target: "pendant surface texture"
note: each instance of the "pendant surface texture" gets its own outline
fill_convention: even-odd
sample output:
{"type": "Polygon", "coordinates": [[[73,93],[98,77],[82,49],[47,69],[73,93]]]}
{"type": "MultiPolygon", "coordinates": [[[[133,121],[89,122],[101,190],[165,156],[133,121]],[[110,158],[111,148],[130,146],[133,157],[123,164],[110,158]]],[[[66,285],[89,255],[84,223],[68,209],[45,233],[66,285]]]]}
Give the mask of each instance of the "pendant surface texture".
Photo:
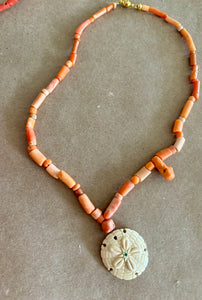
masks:
{"type": "Polygon", "coordinates": [[[101,246],[101,254],[102,260],[105,266],[112,274],[118,278],[128,280],[135,278],[141,274],[146,268],[148,263],[148,252],[146,244],[142,237],[135,231],[130,229],[119,229],[115,230],[108,235],[104,240],[101,246]]]}

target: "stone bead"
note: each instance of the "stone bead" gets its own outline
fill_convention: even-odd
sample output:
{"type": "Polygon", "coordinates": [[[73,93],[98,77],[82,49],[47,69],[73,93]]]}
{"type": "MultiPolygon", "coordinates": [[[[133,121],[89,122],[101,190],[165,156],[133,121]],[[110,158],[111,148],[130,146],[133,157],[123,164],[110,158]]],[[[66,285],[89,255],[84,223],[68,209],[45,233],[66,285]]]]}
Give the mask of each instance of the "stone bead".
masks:
{"type": "Polygon", "coordinates": [[[104,220],[101,225],[102,229],[105,233],[108,233],[112,231],[115,227],[115,225],[112,219],[108,219],[110,220],[104,220]]]}
{"type": "Polygon", "coordinates": [[[95,209],[95,207],[86,194],[84,194],[80,196],[79,195],[78,199],[82,207],[87,214],[91,214],[95,209]]]}
{"type": "Polygon", "coordinates": [[[40,109],[39,108],[42,104],[46,98],[46,95],[45,94],[41,92],[40,94],[39,92],[39,94],[36,98],[32,104],[32,106],[36,108],[36,109],[40,109]]]}
{"type": "Polygon", "coordinates": [[[119,195],[120,193],[123,197],[127,195],[134,187],[134,186],[133,182],[132,182],[128,180],[128,181],[125,182],[121,187],[119,191],[119,195]]]}
{"type": "Polygon", "coordinates": [[[145,167],[143,167],[136,173],[136,177],[137,175],[139,177],[141,182],[147,178],[151,173],[152,172],[145,167]]]}
{"type": "Polygon", "coordinates": [[[46,159],[46,158],[37,148],[33,150],[34,151],[29,152],[30,157],[40,166],[42,166],[44,162],[46,159]]]}
{"type": "Polygon", "coordinates": [[[68,174],[64,171],[62,170],[61,169],[58,175],[58,178],[71,189],[74,185],[75,186],[76,183],[74,179],[68,174]]]}
{"type": "Polygon", "coordinates": [[[96,220],[102,215],[102,211],[98,208],[96,208],[91,214],[92,218],[96,220]]]}
{"type": "Polygon", "coordinates": [[[185,138],[183,137],[178,137],[176,140],[175,144],[174,145],[175,149],[176,147],[177,152],[180,152],[183,147],[183,146],[185,142],[185,138]]]}
{"type": "Polygon", "coordinates": [[[121,200],[115,197],[114,197],[106,209],[103,216],[104,216],[105,219],[110,219],[114,214],[117,210],[121,204],[121,200]]]}
{"type": "Polygon", "coordinates": [[[60,178],[58,176],[60,171],[61,170],[57,168],[54,164],[50,164],[46,169],[46,170],[50,175],[56,179],[60,178]]]}

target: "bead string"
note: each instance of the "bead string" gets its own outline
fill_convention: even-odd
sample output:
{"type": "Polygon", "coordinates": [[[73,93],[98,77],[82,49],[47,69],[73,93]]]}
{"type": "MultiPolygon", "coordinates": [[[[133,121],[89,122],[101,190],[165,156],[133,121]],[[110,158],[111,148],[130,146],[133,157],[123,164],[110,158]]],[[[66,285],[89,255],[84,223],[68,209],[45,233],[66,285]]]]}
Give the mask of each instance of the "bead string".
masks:
{"type": "Polygon", "coordinates": [[[197,78],[198,70],[196,59],[196,49],[190,35],[179,22],[171,18],[167,14],[156,9],[156,8],[141,4],[135,5],[128,1],[120,0],[120,3],[112,3],[100,10],[91,17],[82,23],[75,31],[73,48],[69,59],[62,67],[56,76],[45,89],[41,91],[34,101],[29,111],[30,115],[26,124],[26,133],[28,145],[28,151],[30,156],[39,166],[43,166],[48,173],[53,177],[60,180],[69,188],[73,191],[79,202],[86,213],[90,215],[94,219],[101,224],[102,230],[107,233],[111,232],[115,227],[112,217],[119,207],[124,197],[139,183],[145,180],[150,174],[155,167],[163,177],[168,180],[172,180],[175,176],[172,166],[167,166],[164,161],[177,152],[180,152],[184,144],[185,140],[182,130],[183,130],[183,126],[195,102],[199,99],[200,83],[197,78]],[[139,10],[152,13],[159,17],[164,19],[168,23],[174,26],[186,40],[190,53],[190,65],[192,69],[190,80],[193,85],[192,95],[188,99],[183,108],[178,119],[174,122],[173,131],[176,137],[176,140],[174,144],[157,152],[151,160],[144,166],[140,170],[136,172],[132,178],[124,183],[114,197],[104,212],[94,206],[88,197],[81,188],[79,183],[76,183],[72,177],[64,171],[59,169],[53,164],[51,159],[47,159],[38,149],[34,129],[35,122],[37,118],[37,112],[40,107],[48,95],[53,92],[59,83],[64,79],[76,62],[78,47],[80,43],[80,38],[84,30],[93,22],[100,17],[116,8],[118,4],[125,7],[133,7],[139,10]]]}
{"type": "Polygon", "coordinates": [[[0,4],[0,12],[6,10],[11,7],[15,4],[21,0],[8,0],[0,4]]]}

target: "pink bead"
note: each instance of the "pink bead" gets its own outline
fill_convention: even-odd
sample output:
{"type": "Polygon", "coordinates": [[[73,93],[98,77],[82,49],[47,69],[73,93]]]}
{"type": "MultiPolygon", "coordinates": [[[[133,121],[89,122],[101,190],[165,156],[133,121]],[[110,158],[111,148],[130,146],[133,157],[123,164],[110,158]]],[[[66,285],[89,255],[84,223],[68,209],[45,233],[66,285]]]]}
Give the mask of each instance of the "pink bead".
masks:
{"type": "Polygon", "coordinates": [[[109,205],[106,209],[104,213],[104,218],[106,219],[110,219],[114,214],[117,210],[121,204],[121,200],[116,197],[114,197],[109,205]]]}
{"type": "Polygon", "coordinates": [[[112,231],[115,227],[115,225],[112,219],[107,220],[103,221],[101,225],[102,229],[105,233],[108,233],[112,231]]]}
{"type": "Polygon", "coordinates": [[[53,91],[57,86],[59,84],[59,80],[56,78],[54,78],[46,88],[46,89],[49,93],[53,92],[53,91]]]}

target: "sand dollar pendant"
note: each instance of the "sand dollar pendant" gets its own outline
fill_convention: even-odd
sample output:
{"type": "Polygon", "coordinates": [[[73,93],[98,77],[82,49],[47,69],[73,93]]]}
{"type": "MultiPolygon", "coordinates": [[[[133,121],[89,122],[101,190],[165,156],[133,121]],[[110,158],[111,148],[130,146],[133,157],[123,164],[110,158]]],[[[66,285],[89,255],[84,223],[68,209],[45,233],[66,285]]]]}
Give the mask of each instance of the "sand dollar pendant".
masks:
{"type": "Polygon", "coordinates": [[[128,280],[135,278],[141,274],[146,268],[148,263],[148,252],[146,244],[142,237],[135,231],[125,228],[127,229],[119,229],[115,230],[106,236],[101,246],[101,254],[102,260],[105,266],[112,274],[118,278],[128,280]]]}

